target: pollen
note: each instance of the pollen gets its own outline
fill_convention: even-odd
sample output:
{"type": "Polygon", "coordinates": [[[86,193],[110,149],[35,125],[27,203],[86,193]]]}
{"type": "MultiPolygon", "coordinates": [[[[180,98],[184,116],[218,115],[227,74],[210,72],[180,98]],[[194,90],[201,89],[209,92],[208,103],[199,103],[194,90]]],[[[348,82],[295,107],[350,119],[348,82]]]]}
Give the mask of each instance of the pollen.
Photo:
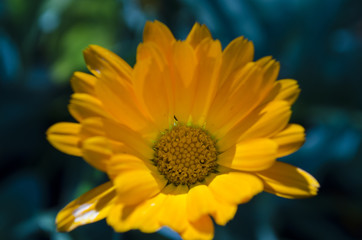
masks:
{"type": "Polygon", "coordinates": [[[217,172],[217,154],[216,143],[209,134],[200,128],[181,125],[176,125],[170,130],[166,130],[160,137],[154,146],[155,155],[153,161],[161,174],[167,179],[169,184],[180,185],[180,184],[190,186],[198,182],[202,182],[210,173],[217,172]]]}

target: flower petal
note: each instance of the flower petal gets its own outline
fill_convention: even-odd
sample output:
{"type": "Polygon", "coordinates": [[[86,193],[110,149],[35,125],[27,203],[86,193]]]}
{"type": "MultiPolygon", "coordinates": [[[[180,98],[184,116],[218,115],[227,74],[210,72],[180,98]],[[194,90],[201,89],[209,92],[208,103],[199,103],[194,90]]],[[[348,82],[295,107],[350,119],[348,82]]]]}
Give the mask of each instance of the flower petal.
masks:
{"type": "Polygon", "coordinates": [[[117,232],[123,232],[128,231],[132,229],[138,229],[144,232],[149,233],[157,231],[161,226],[159,222],[159,214],[163,208],[163,203],[167,195],[161,194],[157,194],[156,196],[143,202],[139,204],[126,206],[122,203],[116,203],[110,212],[107,218],[107,223],[113,227],[117,232]]]}
{"type": "Polygon", "coordinates": [[[228,130],[228,132],[222,136],[218,143],[219,149],[221,152],[225,151],[236,144],[244,140],[248,139],[263,138],[267,138],[272,136],[276,134],[283,129],[287,125],[291,115],[290,105],[286,101],[273,101],[265,106],[261,106],[250,113],[242,120],[232,128],[228,130]]]}
{"type": "Polygon", "coordinates": [[[276,84],[279,89],[279,92],[275,99],[276,100],[281,100],[286,101],[291,105],[295,102],[299,95],[300,91],[300,89],[296,80],[290,79],[283,79],[277,81],[276,84]]]}
{"type": "Polygon", "coordinates": [[[204,185],[199,185],[191,188],[188,193],[187,198],[187,214],[190,221],[194,222],[198,221],[206,215],[212,215],[215,220],[217,224],[225,225],[228,221],[232,219],[236,212],[238,206],[225,203],[221,203],[220,201],[216,200],[214,194],[210,190],[208,186],[204,185]]]}
{"type": "Polygon", "coordinates": [[[173,35],[166,25],[158,21],[151,22],[147,21],[144,28],[143,35],[143,40],[145,43],[148,42],[154,42],[161,49],[165,52],[166,56],[170,55],[171,48],[174,42],[176,41],[173,35]]]}
{"type": "Polygon", "coordinates": [[[166,197],[166,196],[162,194],[158,194],[158,195],[148,200],[137,206],[135,213],[134,213],[137,217],[137,221],[135,221],[137,224],[137,228],[144,232],[148,233],[157,231],[161,226],[159,222],[159,217],[158,217],[161,211],[164,206],[163,204],[166,197]]]}
{"type": "Polygon", "coordinates": [[[269,192],[281,197],[288,198],[301,198],[310,197],[316,195],[319,187],[319,184],[315,178],[308,173],[303,170],[291,165],[281,162],[277,161],[273,166],[266,170],[257,173],[258,176],[264,181],[265,191],[269,192]]]}
{"type": "Polygon", "coordinates": [[[268,137],[282,130],[288,123],[290,119],[291,113],[290,106],[287,102],[283,101],[272,101],[259,113],[263,114],[259,120],[255,124],[239,137],[238,141],[249,138],[268,137]]]}
{"type": "Polygon", "coordinates": [[[112,155],[111,146],[109,142],[106,138],[101,136],[96,136],[98,137],[94,137],[86,139],[83,143],[82,148],[83,157],[89,164],[98,169],[104,172],[108,171],[107,170],[107,166],[112,155]]]}
{"type": "Polygon", "coordinates": [[[70,80],[73,91],[79,93],[86,93],[92,95],[94,95],[94,86],[96,82],[96,78],[93,76],[89,74],[80,72],[75,72],[70,80]]]}
{"type": "Polygon", "coordinates": [[[113,71],[116,75],[126,81],[131,82],[132,68],[122,59],[118,56],[112,52],[102,47],[95,45],[91,45],[83,51],[84,57],[88,68],[96,77],[101,78],[103,74],[109,71],[113,71]]]}
{"type": "Polygon", "coordinates": [[[210,189],[214,195],[216,199],[222,203],[235,204],[239,204],[247,202],[255,195],[259,193],[263,190],[263,183],[258,177],[253,174],[246,173],[240,172],[230,172],[225,174],[216,175],[214,179],[208,185],[210,189]]]}
{"type": "Polygon", "coordinates": [[[196,48],[198,44],[202,42],[204,39],[209,38],[207,39],[212,39],[211,33],[210,32],[208,28],[204,25],[200,25],[199,23],[195,23],[192,28],[186,39],[186,42],[190,44],[193,48],[196,48]]]}
{"type": "Polygon", "coordinates": [[[117,121],[130,127],[131,128],[136,130],[143,129],[148,125],[147,117],[141,108],[140,103],[134,92],[131,79],[132,77],[132,70],[129,65],[125,63],[122,59],[107,50],[100,47],[92,45],[87,49],[84,52],[88,65],[98,79],[95,83],[94,87],[96,96],[102,104],[102,108],[117,121]]]}
{"type": "Polygon", "coordinates": [[[159,21],[156,20],[152,22],[151,21],[147,21],[144,27],[143,38],[144,42],[151,41],[156,42],[160,42],[161,44],[159,45],[163,45],[174,40],[173,34],[172,33],[166,25],[159,21]]]}
{"type": "Polygon", "coordinates": [[[137,131],[146,129],[150,122],[147,113],[142,109],[141,104],[137,97],[135,93],[132,85],[128,82],[123,80],[116,75],[111,73],[109,74],[103,73],[102,78],[97,82],[95,87],[98,98],[102,103],[103,108],[111,115],[112,115],[114,120],[122,124],[126,125],[132,129],[137,131]]]}
{"type": "Polygon", "coordinates": [[[105,133],[103,129],[103,123],[101,119],[102,118],[96,117],[92,118],[88,118],[84,119],[81,123],[81,127],[80,136],[84,139],[91,137],[98,136],[105,136],[105,133]]]}
{"type": "Polygon", "coordinates": [[[108,182],[89,191],[70,203],[64,208],[59,212],[56,218],[57,230],[60,231],[70,231],[74,229],[79,226],[101,220],[107,216],[112,205],[115,197],[115,191],[112,182],[108,182]]]}
{"type": "Polygon", "coordinates": [[[254,56],[254,47],[252,43],[242,37],[238,37],[231,42],[230,43],[225,49],[223,52],[223,60],[220,73],[223,73],[222,80],[219,82],[222,84],[226,81],[232,72],[243,67],[246,63],[251,62],[254,56]]]}
{"type": "Polygon", "coordinates": [[[267,85],[272,84],[277,80],[277,77],[279,73],[280,67],[280,63],[274,60],[272,57],[268,56],[266,57],[264,57],[256,61],[256,62],[263,70],[264,74],[263,78],[264,80],[263,85],[267,85]]]}
{"type": "Polygon", "coordinates": [[[151,163],[141,159],[133,155],[129,154],[118,154],[113,156],[110,160],[110,168],[108,172],[108,173],[112,179],[116,177],[121,173],[129,171],[140,171],[140,170],[144,171],[153,172],[151,171],[157,172],[157,169],[151,163]]]}
{"type": "Polygon", "coordinates": [[[184,232],[181,233],[182,239],[186,239],[209,240],[214,238],[214,227],[213,223],[211,219],[208,215],[204,215],[196,221],[190,223],[184,232]]]}
{"type": "Polygon", "coordinates": [[[173,77],[174,81],[174,94],[175,98],[174,103],[175,105],[174,110],[176,118],[181,122],[185,123],[188,121],[193,103],[194,97],[196,93],[196,88],[195,73],[197,61],[194,51],[190,45],[184,42],[176,42],[173,47],[173,60],[175,68],[173,77]]]}
{"type": "Polygon", "coordinates": [[[271,166],[275,162],[277,151],[278,145],[273,141],[269,139],[263,138],[261,139],[256,139],[242,142],[238,143],[235,147],[229,149],[225,152],[221,153],[218,158],[218,164],[227,167],[234,169],[248,171],[258,171],[263,170],[271,166]]]}
{"type": "Polygon", "coordinates": [[[159,186],[153,175],[150,172],[142,170],[138,170],[134,171],[130,171],[120,174],[114,178],[113,182],[116,187],[117,193],[121,202],[128,205],[132,204],[136,204],[141,202],[157,194],[161,191],[162,187],[163,186],[159,186]]]}
{"type": "Polygon", "coordinates": [[[216,207],[215,201],[216,201],[213,195],[210,191],[208,187],[205,185],[198,185],[193,187],[189,190],[189,191],[187,195],[187,213],[189,220],[193,222],[197,220],[203,216],[203,215],[207,215],[214,212],[216,207]]]}
{"type": "Polygon", "coordinates": [[[160,51],[155,44],[151,43],[140,44],[137,51],[137,62],[134,69],[134,85],[136,93],[141,101],[150,114],[153,120],[158,125],[160,132],[167,128],[168,128],[170,119],[173,119],[173,115],[172,108],[173,110],[172,84],[169,76],[167,64],[160,51]],[[154,94],[159,93],[161,94],[154,94]]]}
{"type": "Polygon", "coordinates": [[[174,63],[177,73],[177,77],[179,78],[180,82],[185,88],[189,87],[192,82],[193,78],[193,74],[195,70],[196,66],[196,56],[193,49],[190,46],[190,45],[184,42],[176,42],[174,45],[173,50],[174,56],[173,60],[175,61],[174,63]]]}
{"type": "Polygon", "coordinates": [[[159,216],[159,220],[161,224],[169,227],[179,233],[183,232],[188,226],[186,206],[187,200],[187,190],[188,190],[187,186],[179,185],[176,187],[171,184],[167,186],[161,193],[167,195],[163,204],[163,208],[159,216]]]}
{"type": "Polygon", "coordinates": [[[211,214],[216,223],[220,225],[225,225],[232,219],[233,219],[236,213],[237,209],[237,205],[235,204],[223,203],[219,201],[215,201],[216,206],[215,207],[216,211],[212,213],[211,214]]]}
{"type": "Polygon", "coordinates": [[[196,93],[193,101],[192,114],[192,119],[193,123],[202,126],[205,121],[208,111],[215,96],[219,85],[218,78],[220,68],[222,59],[221,45],[219,41],[214,41],[211,39],[206,39],[201,43],[200,43],[196,49],[196,55],[198,59],[198,63],[195,74],[196,84],[196,93]]]}
{"type": "Polygon", "coordinates": [[[80,147],[81,141],[79,134],[81,127],[81,125],[77,123],[61,122],[62,123],[57,123],[50,127],[47,131],[47,138],[50,143],[57,149],[67,154],[77,156],[81,156],[82,154],[80,147]]]}
{"type": "Polygon", "coordinates": [[[290,154],[298,150],[303,144],[305,140],[305,131],[303,127],[299,125],[295,124],[289,124],[284,130],[278,133],[271,138],[274,142],[275,141],[278,145],[277,157],[282,157],[290,154]]]}
{"type": "Polygon", "coordinates": [[[85,119],[91,117],[101,117],[112,118],[104,109],[103,105],[102,105],[101,101],[93,96],[83,93],[76,93],[72,95],[72,99],[70,101],[69,107],[69,111],[74,118],[78,121],[80,122],[85,119]]]}
{"type": "Polygon", "coordinates": [[[167,182],[167,180],[160,176],[156,168],[150,164],[146,165],[144,161],[132,155],[122,154],[124,155],[117,155],[111,158],[109,165],[109,169],[108,173],[112,180],[116,188],[118,195],[118,199],[119,201],[128,205],[140,203],[144,200],[156,195],[158,193],[163,189],[167,182]]]}
{"type": "Polygon", "coordinates": [[[244,130],[244,119],[248,117],[253,111],[261,110],[260,106],[263,106],[269,99],[270,92],[273,88],[275,79],[274,78],[279,65],[275,61],[271,60],[265,64],[258,61],[254,63],[248,63],[242,68],[235,70],[230,76],[228,80],[218,91],[212,104],[212,107],[208,116],[208,126],[217,138],[221,138],[230,131],[239,134],[239,132],[232,128],[237,128],[237,124],[244,130]]]}
{"type": "MultiPolygon", "coordinates": [[[[260,68],[254,63],[249,63],[245,66],[235,71],[228,77],[228,81],[219,88],[212,105],[213,106],[210,110],[208,118],[209,122],[207,127],[215,128],[216,135],[222,135],[218,133],[220,128],[225,128],[224,126],[233,124],[242,116],[248,113],[250,110],[259,101],[256,101],[259,95],[261,82],[262,81],[260,68]],[[234,120],[231,118],[235,118],[235,115],[239,115],[238,119],[234,120]],[[247,104],[240,104],[245,103],[247,104]]],[[[219,74],[222,74],[221,70],[219,74]]]]}
{"type": "MultiPolygon", "coordinates": [[[[115,141],[125,144],[129,148],[138,153],[138,156],[142,156],[146,159],[152,159],[154,154],[152,147],[153,144],[151,140],[155,137],[145,139],[146,136],[141,136],[142,132],[136,132],[124,125],[116,123],[112,121],[106,119],[102,119],[103,124],[105,133],[108,138],[115,141]]],[[[155,135],[158,133],[156,131],[155,135]]]]}
{"type": "Polygon", "coordinates": [[[130,224],[125,223],[125,217],[123,217],[125,213],[127,216],[127,212],[124,212],[123,210],[125,206],[125,204],[121,202],[117,201],[117,197],[113,205],[109,211],[109,212],[106,219],[108,225],[112,226],[113,229],[117,232],[123,232],[128,231],[132,229],[132,225],[131,227],[130,224]]]}

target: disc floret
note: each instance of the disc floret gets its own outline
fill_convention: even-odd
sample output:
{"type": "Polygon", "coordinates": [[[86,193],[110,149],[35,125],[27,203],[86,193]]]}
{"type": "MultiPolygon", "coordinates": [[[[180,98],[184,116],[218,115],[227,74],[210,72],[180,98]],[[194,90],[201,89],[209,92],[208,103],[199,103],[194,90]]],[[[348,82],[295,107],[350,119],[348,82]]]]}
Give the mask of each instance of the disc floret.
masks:
{"type": "Polygon", "coordinates": [[[181,184],[190,186],[198,182],[202,182],[211,172],[216,172],[217,164],[217,152],[215,140],[213,140],[211,136],[201,128],[182,125],[176,125],[171,130],[167,129],[160,137],[154,146],[155,156],[153,160],[159,171],[166,178],[170,184],[178,185],[181,184]]]}

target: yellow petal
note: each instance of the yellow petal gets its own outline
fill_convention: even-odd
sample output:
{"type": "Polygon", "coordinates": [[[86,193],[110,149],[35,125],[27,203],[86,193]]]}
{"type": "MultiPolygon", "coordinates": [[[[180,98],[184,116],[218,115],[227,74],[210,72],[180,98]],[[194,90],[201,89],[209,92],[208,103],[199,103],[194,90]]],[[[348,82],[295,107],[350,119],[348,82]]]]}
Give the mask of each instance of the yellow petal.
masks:
{"type": "Polygon", "coordinates": [[[207,39],[212,39],[211,33],[210,32],[208,28],[204,25],[200,25],[199,23],[195,23],[193,27],[188,35],[186,39],[186,42],[190,44],[193,48],[196,48],[198,44],[202,42],[204,39],[209,38],[207,39]]]}
{"type": "MultiPolygon", "coordinates": [[[[210,119],[214,119],[215,124],[217,131],[217,136],[224,136],[235,124],[244,125],[243,121],[246,116],[259,106],[262,106],[270,101],[269,96],[273,89],[274,83],[279,72],[279,63],[268,57],[259,60],[254,63],[249,63],[239,70],[235,70],[233,74],[231,74],[228,80],[221,88],[220,96],[226,98],[228,101],[221,105],[224,112],[217,111],[215,106],[216,117],[214,116],[210,119]],[[223,119],[219,117],[223,115],[223,119]]],[[[219,106],[223,101],[219,99],[215,98],[215,105],[219,106]]],[[[244,129],[246,128],[242,127],[240,128],[244,129]]],[[[234,132],[238,131],[232,130],[234,132]]]]}
{"type": "Polygon", "coordinates": [[[88,118],[82,121],[81,124],[81,129],[80,134],[83,140],[84,139],[96,136],[105,136],[105,133],[103,129],[103,123],[101,119],[97,117],[93,117],[95,118],[88,118]]]}
{"type": "Polygon", "coordinates": [[[273,166],[266,170],[257,173],[260,178],[264,181],[265,191],[275,194],[275,195],[287,198],[301,198],[310,197],[316,195],[319,187],[319,184],[315,178],[308,173],[303,170],[291,165],[281,162],[277,161],[273,166]]]}
{"type": "Polygon", "coordinates": [[[109,174],[112,179],[117,191],[119,201],[128,205],[132,204],[136,204],[141,202],[157,194],[163,189],[167,182],[158,172],[156,168],[150,164],[146,165],[144,161],[136,157],[131,155],[124,154],[115,156],[110,160],[109,167],[109,174]]]}
{"type": "Polygon", "coordinates": [[[275,82],[279,73],[280,68],[280,64],[269,56],[260,59],[255,62],[255,65],[258,66],[261,72],[261,81],[252,85],[254,88],[259,85],[260,89],[256,92],[259,97],[255,99],[262,101],[251,101],[257,104],[262,105],[266,104],[271,101],[276,100],[284,100],[282,99],[276,99],[276,95],[280,94],[281,87],[280,83],[275,82]]]}
{"type": "Polygon", "coordinates": [[[102,108],[108,113],[117,121],[128,126],[133,129],[136,130],[144,129],[147,125],[148,122],[143,110],[140,105],[140,103],[136,96],[131,82],[132,74],[132,70],[129,65],[116,55],[101,47],[92,45],[87,49],[84,52],[88,65],[98,79],[96,82],[94,87],[96,96],[102,104],[102,108]]]}
{"type": "Polygon", "coordinates": [[[102,106],[111,116],[112,114],[114,120],[122,124],[126,125],[135,131],[142,130],[148,127],[149,123],[149,118],[142,108],[141,104],[136,95],[134,91],[133,87],[129,82],[125,81],[117,75],[112,73],[106,73],[106,71],[103,71],[103,75],[96,84],[95,88],[98,99],[102,102],[102,106]]]}
{"type": "Polygon", "coordinates": [[[141,135],[139,135],[143,133],[136,132],[124,125],[116,123],[112,121],[106,119],[102,119],[103,124],[106,135],[109,139],[125,144],[128,148],[132,149],[136,152],[141,156],[142,156],[146,159],[152,159],[154,154],[152,147],[153,146],[152,139],[146,139],[141,135]]]}
{"type": "Polygon", "coordinates": [[[113,203],[115,196],[115,191],[113,186],[111,182],[108,182],[99,186],[84,194],[75,200],[70,203],[64,208],[59,212],[56,218],[57,230],[60,231],[70,231],[74,229],[79,226],[90,223],[98,221],[106,217],[113,203]]]}
{"type": "Polygon", "coordinates": [[[268,137],[280,131],[285,128],[289,121],[291,114],[290,106],[287,102],[283,101],[273,101],[268,104],[260,113],[262,116],[255,124],[239,137],[238,142],[244,139],[251,138],[268,137]]]}
{"type": "Polygon", "coordinates": [[[166,186],[162,193],[166,195],[163,208],[159,216],[160,222],[161,224],[169,227],[179,233],[183,232],[188,226],[186,206],[187,198],[187,187],[180,185],[176,187],[171,184],[166,186]]]}
{"type": "Polygon", "coordinates": [[[164,52],[162,50],[156,43],[152,42],[147,42],[143,43],[140,43],[137,48],[136,62],[142,61],[151,58],[157,63],[157,66],[161,71],[168,70],[164,68],[169,64],[164,52]]]}
{"type": "MultiPolygon", "coordinates": [[[[265,138],[271,137],[271,136],[276,134],[283,129],[287,125],[290,118],[291,113],[290,106],[286,101],[273,101],[266,105],[262,105],[250,113],[238,123],[233,127],[229,129],[225,134],[215,129],[216,135],[220,139],[218,143],[219,151],[223,152],[234,145],[246,139],[265,138]]],[[[225,131],[228,127],[224,129],[225,131]]]]}
{"type": "Polygon", "coordinates": [[[89,164],[98,169],[104,172],[108,171],[107,170],[107,166],[112,155],[111,146],[109,142],[106,138],[101,136],[96,136],[98,137],[94,137],[86,139],[83,143],[82,148],[83,157],[89,164]]]}
{"type": "Polygon", "coordinates": [[[153,120],[158,126],[159,130],[162,131],[167,128],[168,128],[170,119],[173,119],[173,112],[171,112],[173,107],[173,102],[171,81],[169,77],[168,68],[166,65],[166,61],[163,57],[161,52],[154,43],[146,43],[139,46],[137,52],[137,62],[134,71],[134,85],[136,93],[143,104],[150,114],[153,120]]]}
{"type": "Polygon", "coordinates": [[[70,80],[73,91],[79,93],[87,93],[91,95],[94,95],[94,86],[96,82],[96,78],[93,76],[89,74],[80,72],[75,72],[70,80]]]}
{"type": "Polygon", "coordinates": [[[166,56],[170,55],[171,48],[173,44],[175,41],[175,39],[173,35],[166,25],[158,21],[151,22],[147,21],[144,28],[143,35],[143,40],[145,43],[148,42],[154,42],[161,49],[165,52],[166,56]]]}
{"type": "Polygon", "coordinates": [[[132,225],[131,227],[130,224],[125,224],[125,219],[124,215],[129,215],[125,212],[123,212],[125,205],[124,203],[117,201],[117,197],[110,209],[106,219],[108,225],[112,226],[113,229],[117,232],[123,232],[128,231],[132,229],[132,225]]]}
{"type": "Polygon", "coordinates": [[[280,89],[279,90],[279,92],[275,99],[277,100],[281,100],[286,101],[291,105],[295,102],[299,95],[300,91],[300,89],[296,80],[290,79],[284,79],[276,82],[276,88],[280,89]]]}
{"type": "Polygon", "coordinates": [[[216,207],[215,200],[214,196],[206,185],[199,185],[192,187],[189,191],[187,195],[187,213],[189,220],[193,222],[197,220],[203,216],[203,215],[207,215],[214,212],[216,207]]]}
{"type": "Polygon", "coordinates": [[[241,142],[236,145],[236,146],[231,148],[219,155],[218,160],[218,164],[227,167],[234,169],[248,171],[258,171],[263,170],[270,167],[275,162],[277,151],[278,145],[273,141],[269,139],[264,138],[260,139],[257,139],[241,142]]]}
{"type": "Polygon", "coordinates": [[[212,107],[208,116],[208,128],[219,138],[223,137],[227,132],[237,124],[244,126],[245,124],[240,122],[246,117],[263,102],[274,83],[265,82],[264,75],[265,70],[255,63],[248,63],[247,65],[240,69],[233,72],[227,81],[218,91],[212,104],[212,107]]]}
{"type": "Polygon", "coordinates": [[[216,200],[215,202],[216,206],[215,207],[216,211],[212,213],[211,214],[216,223],[223,226],[227,224],[235,215],[237,210],[237,205],[235,204],[223,203],[219,201],[216,200]]]}
{"type": "Polygon", "coordinates": [[[47,131],[47,138],[50,143],[57,149],[67,154],[68,154],[76,156],[81,156],[82,154],[80,147],[81,143],[81,140],[79,134],[81,128],[80,124],[76,123],[65,122],[61,122],[53,125],[47,131]]]}
{"type": "Polygon", "coordinates": [[[149,233],[157,231],[161,226],[160,224],[159,217],[158,217],[164,206],[163,204],[166,197],[166,196],[162,194],[158,194],[157,196],[147,200],[138,206],[134,214],[137,216],[137,221],[135,221],[137,224],[137,228],[141,230],[143,232],[149,233]]]}
{"type": "Polygon", "coordinates": [[[214,195],[211,191],[208,186],[204,185],[197,185],[199,186],[192,187],[188,193],[187,200],[187,211],[188,217],[191,222],[194,222],[206,215],[212,215],[215,220],[215,222],[221,225],[225,225],[227,222],[233,218],[235,214],[237,209],[237,205],[218,201],[214,195]]]}
{"type": "Polygon", "coordinates": [[[144,232],[149,233],[157,231],[161,226],[159,222],[159,214],[163,208],[163,203],[166,196],[163,194],[157,194],[156,196],[139,204],[126,206],[121,203],[116,203],[111,210],[107,219],[107,223],[113,227],[117,232],[123,232],[128,231],[134,229],[138,229],[144,232]]]}
{"type": "Polygon", "coordinates": [[[174,104],[175,104],[174,111],[176,118],[181,122],[185,123],[188,121],[193,103],[194,97],[196,93],[196,89],[195,72],[197,60],[194,51],[190,45],[184,42],[176,42],[173,47],[173,60],[175,68],[173,77],[174,81],[174,93],[175,97],[174,104]]]}
{"type": "Polygon", "coordinates": [[[278,150],[277,157],[282,157],[290,154],[298,150],[303,144],[305,140],[305,131],[303,127],[299,125],[295,124],[289,124],[284,130],[275,135],[271,138],[274,141],[278,144],[278,150]]]}
{"type": "Polygon", "coordinates": [[[210,182],[209,187],[216,199],[222,203],[235,204],[239,204],[247,202],[255,195],[259,193],[263,190],[263,184],[261,180],[253,174],[244,173],[240,172],[231,172],[227,173],[218,175],[210,182]]]}
{"type": "MultiPolygon", "coordinates": [[[[105,137],[105,133],[102,118],[87,118],[81,122],[81,127],[80,136],[83,141],[87,139],[96,137],[98,140],[93,139],[91,145],[95,144],[99,145],[95,148],[90,147],[92,146],[86,146],[83,150],[83,157],[85,157],[88,162],[87,157],[93,157],[92,152],[97,149],[99,154],[104,151],[97,147],[107,147],[114,154],[121,154],[119,153],[126,154],[124,153],[136,155],[139,153],[133,150],[127,146],[123,143],[110,139],[105,137]],[[84,152],[89,151],[89,154],[84,152]],[[106,141],[107,143],[103,142],[101,141],[106,141]],[[85,156],[87,154],[90,156],[85,156]]],[[[107,155],[103,155],[104,157],[107,155]]],[[[91,161],[93,160],[88,160],[91,161]]]]}
{"type": "Polygon", "coordinates": [[[109,161],[110,167],[108,173],[111,177],[112,178],[116,177],[120,174],[127,171],[139,171],[139,170],[157,173],[158,171],[155,166],[153,166],[151,161],[147,161],[139,158],[139,157],[129,154],[123,153],[125,154],[118,154],[111,157],[110,162],[109,161]]]}
{"type": "Polygon", "coordinates": [[[196,56],[193,49],[187,43],[183,42],[176,42],[174,45],[173,49],[174,57],[174,61],[175,67],[177,72],[176,73],[181,85],[185,88],[188,88],[191,84],[194,76],[193,75],[196,65],[196,56]]]}
{"type": "Polygon", "coordinates": [[[83,119],[91,117],[104,117],[111,118],[111,117],[108,113],[104,111],[104,108],[101,102],[96,98],[90,95],[83,93],[76,93],[72,95],[72,99],[70,101],[69,107],[69,111],[74,118],[78,121],[81,122],[83,119]]]}
{"type": "Polygon", "coordinates": [[[198,65],[195,73],[196,85],[196,93],[194,99],[194,103],[192,109],[192,119],[194,124],[201,125],[205,122],[206,116],[217,91],[219,83],[218,81],[219,79],[218,77],[222,58],[221,45],[219,41],[214,41],[211,39],[205,39],[202,43],[199,44],[196,50],[196,54],[198,59],[198,65]]]}
{"type": "Polygon", "coordinates": [[[251,42],[241,37],[235,39],[227,46],[223,52],[223,61],[221,69],[221,71],[219,72],[223,73],[221,82],[219,83],[222,84],[228,81],[226,81],[232,72],[243,67],[245,64],[253,60],[254,54],[254,48],[252,42],[251,42]]]}
{"type": "Polygon", "coordinates": [[[216,139],[219,139],[217,143],[217,145],[218,149],[221,153],[226,151],[237,144],[240,136],[249,129],[260,119],[262,115],[259,114],[260,110],[255,110],[249,114],[241,121],[233,127],[229,129],[226,133],[219,132],[215,134],[214,132],[210,130],[212,132],[216,135],[216,139]]]}
{"type": "Polygon", "coordinates": [[[213,223],[211,219],[208,215],[204,215],[196,221],[189,224],[185,231],[181,233],[181,237],[186,240],[191,240],[195,239],[200,240],[209,240],[213,239],[214,235],[214,227],[213,223]]]}
{"type": "Polygon", "coordinates": [[[132,171],[124,172],[116,177],[114,178],[113,182],[116,187],[117,193],[121,202],[128,205],[132,204],[136,204],[141,202],[159,193],[163,187],[158,184],[154,176],[150,172],[142,170],[138,170],[136,171],[132,171]]]}
{"type": "Polygon", "coordinates": [[[256,61],[256,65],[257,63],[263,70],[263,74],[264,72],[263,78],[264,80],[263,85],[267,86],[268,85],[275,82],[279,73],[280,67],[280,63],[276,61],[269,56],[265,57],[264,57],[256,61]]]}
{"type": "Polygon", "coordinates": [[[99,78],[101,78],[104,73],[108,71],[113,71],[117,76],[121,78],[125,81],[131,82],[131,78],[132,68],[122,59],[115,54],[108,50],[99,46],[95,45],[90,45],[87,49],[85,49],[83,53],[88,68],[93,74],[99,78]]]}
{"type": "MultiPolygon", "coordinates": [[[[267,104],[274,99],[271,96],[275,96],[276,92],[273,88],[277,76],[279,72],[279,63],[268,57],[259,60],[254,63],[249,63],[243,68],[231,75],[229,79],[220,90],[220,92],[216,97],[213,104],[213,115],[210,115],[211,124],[211,128],[215,129],[216,135],[219,138],[223,137],[228,131],[234,132],[233,134],[239,134],[238,128],[245,129],[244,118],[245,118],[254,111],[260,110],[261,107],[267,104]]],[[[279,100],[274,101],[279,103],[279,100]]]]}

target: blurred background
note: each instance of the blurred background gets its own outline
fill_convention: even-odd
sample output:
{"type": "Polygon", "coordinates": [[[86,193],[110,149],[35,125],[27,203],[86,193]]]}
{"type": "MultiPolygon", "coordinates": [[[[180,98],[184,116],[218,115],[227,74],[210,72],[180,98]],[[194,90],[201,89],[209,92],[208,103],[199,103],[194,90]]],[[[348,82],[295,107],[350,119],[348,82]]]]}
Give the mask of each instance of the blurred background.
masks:
{"type": "Polygon", "coordinates": [[[306,170],[315,176],[322,185],[318,197],[305,200],[287,200],[265,193],[260,194],[247,204],[241,205],[234,219],[224,227],[216,227],[215,239],[221,240],[245,239],[249,240],[306,239],[362,239],[362,93],[362,1],[358,0],[197,0],[106,0],[98,1],[76,0],[0,0],[0,221],[0,239],[61,240],[110,239],[178,239],[174,234],[166,229],[154,234],[144,234],[138,231],[116,234],[104,221],[78,228],[70,233],[56,233],[54,221],[56,213],[69,202],[91,188],[105,181],[105,176],[92,168],[79,158],[66,155],[54,149],[45,139],[45,132],[50,125],[60,121],[74,121],[66,110],[71,93],[69,80],[74,70],[86,71],[81,51],[90,44],[98,44],[115,52],[133,66],[137,44],[141,41],[142,32],[145,21],[157,19],[165,23],[173,32],[177,38],[184,39],[195,21],[206,24],[215,38],[220,39],[224,47],[235,37],[243,35],[254,42],[256,59],[270,54],[282,64],[279,78],[293,78],[298,80],[302,91],[300,98],[294,106],[292,121],[306,126],[307,140],[304,146],[296,153],[283,159],[306,170]]]}

